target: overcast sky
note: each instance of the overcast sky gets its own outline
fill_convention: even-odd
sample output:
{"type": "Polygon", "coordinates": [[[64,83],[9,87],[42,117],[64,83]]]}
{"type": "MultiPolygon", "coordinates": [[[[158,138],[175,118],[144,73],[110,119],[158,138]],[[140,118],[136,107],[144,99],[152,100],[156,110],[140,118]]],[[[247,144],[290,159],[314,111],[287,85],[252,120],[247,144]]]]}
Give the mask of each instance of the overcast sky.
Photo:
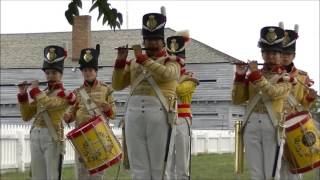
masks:
{"type": "MultiPolygon", "coordinates": [[[[214,48],[241,60],[257,60],[262,63],[260,50],[257,46],[260,30],[263,26],[272,25],[278,25],[278,21],[283,21],[286,29],[293,29],[295,24],[299,24],[299,38],[297,41],[297,52],[295,63],[297,67],[308,72],[310,76],[315,82],[314,88],[319,92],[319,71],[320,67],[319,62],[319,0],[309,1],[211,1],[159,1],[151,0],[147,1],[123,0],[110,1],[111,5],[119,10],[124,15],[124,21],[122,29],[130,28],[135,29],[141,28],[141,21],[143,14],[151,12],[160,12],[160,7],[165,5],[167,14],[167,22],[166,26],[176,30],[180,30],[189,29],[191,37],[214,48]]],[[[64,16],[64,12],[67,8],[69,0],[42,1],[38,0],[31,1],[27,0],[20,1],[16,0],[1,0],[1,34],[24,33],[49,32],[60,32],[71,31],[71,27],[68,23],[64,16]]],[[[102,26],[102,21],[97,22],[97,10],[89,14],[92,16],[92,30],[105,30],[110,29],[106,26],[102,26]]],[[[83,2],[83,8],[80,12],[81,15],[86,15],[91,5],[91,1],[87,0],[83,2]]]]}

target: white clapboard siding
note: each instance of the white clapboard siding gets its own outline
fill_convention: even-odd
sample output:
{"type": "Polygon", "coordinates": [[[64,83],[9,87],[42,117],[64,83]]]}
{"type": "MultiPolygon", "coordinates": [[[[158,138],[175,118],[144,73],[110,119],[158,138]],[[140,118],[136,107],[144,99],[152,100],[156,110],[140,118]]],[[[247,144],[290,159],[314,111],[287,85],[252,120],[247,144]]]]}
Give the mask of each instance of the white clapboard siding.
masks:
{"type": "MultiPolygon", "coordinates": [[[[227,129],[233,126],[231,117],[232,110],[230,110],[231,106],[231,90],[233,79],[233,71],[234,67],[228,63],[208,63],[202,64],[192,63],[185,66],[196,74],[194,75],[201,80],[212,80],[209,82],[201,82],[193,95],[192,106],[192,110],[194,114],[192,129],[227,129]],[[213,113],[218,113],[218,117],[210,117],[213,113]],[[215,83],[211,81],[215,79],[215,83]],[[202,116],[198,116],[198,114],[202,114],[202,116]]],[[[0,91],[1,105],[1,121],[7,123],[14,118],[17,119],[20,117],[19,107],[17,105],[17,87],[13,86],[1,86],[0,91]]],[[[0,71],[2,78],[1,84],[11,83],[12,84],[16,83],[20,80],[30,80],[44,77],[41,69],[4,69],[0,71]]],[[[82,84],[82,77],[80,71],[72,72],[70,68],[65,68],[63,79],[66,90],[72,90],[78,87],[82,84]]],[[[129,88],[127,88],[121,91],[114,91],[113,96],[116,101],[117,111],[117,116],[114,124],[117,125],[124,113],[124,105],[128,98],[129,88]]],[[[110,82],[112,70],[112,65],[98,70],[98,79],[110,82]]],[[[22,121],[18,120],[18,122],[11,121],[11,123],[22,123],[22,121]]]]}

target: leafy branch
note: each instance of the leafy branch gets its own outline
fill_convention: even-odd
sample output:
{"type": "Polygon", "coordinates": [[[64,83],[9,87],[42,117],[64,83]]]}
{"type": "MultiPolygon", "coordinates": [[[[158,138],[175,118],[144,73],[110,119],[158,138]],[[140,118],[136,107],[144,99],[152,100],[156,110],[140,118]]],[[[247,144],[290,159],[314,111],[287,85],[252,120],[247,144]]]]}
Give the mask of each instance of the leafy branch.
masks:
{"type": "MultiPolygon", "coordinates": [[[[103,19],[102,23],[104,26],[106,22],[110,28],[114,30],[117,28],[120,29],[123,22],[123,18],[121,13],[116,10],[118,9],[112,8],[110,3],[108,3],[108,0],[92,0],[92,5],[89,11],[89,13],[95,9],[97,8],[99,13],[97,20],[98,21],[103,15],[103,19]]],[[[69,3],[68,8],[65,12],[65,16],[69,24],[73,25],[73,17],[75,16],[79,16],[79,8],[82,9],[82,0],[73,0],[69,3]]]]}
{"type": "Polygon", "coordinates": [[[310,108],[310,111],[314,117],[313,118],[320,123],[320,110],[319,112],[320,108],[320,100],[319,96],[318,96],[315,101],[310,108]]]}

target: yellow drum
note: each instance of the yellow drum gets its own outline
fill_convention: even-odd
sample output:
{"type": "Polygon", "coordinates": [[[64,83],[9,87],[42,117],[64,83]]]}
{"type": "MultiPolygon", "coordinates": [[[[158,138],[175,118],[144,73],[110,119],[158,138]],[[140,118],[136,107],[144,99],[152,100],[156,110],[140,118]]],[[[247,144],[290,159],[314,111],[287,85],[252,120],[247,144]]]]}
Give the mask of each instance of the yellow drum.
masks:
{"type": "Polygon", "coordinates": [[[286,157],[291,165],[290,170],[293,174],[306,172],[320,166],[320,137],[319,132],[314,125],[313,120],[309,112],[306,111],[294,113],[286,117],[285,125],[286,129],[286,142],[288,148],[286,152],[286,157]]]}
{"type": "Polygon", "coordinates": [[[113,165],[121,160],[122,154],[120,145],[109,126],[107,126],[101,116],[96,116],[85,124],[73,130],[67,134],[67,137],[70,141],[79,155],[83,160],[86,168],[89,172],[92,175],[101,171],[113,165]]]}

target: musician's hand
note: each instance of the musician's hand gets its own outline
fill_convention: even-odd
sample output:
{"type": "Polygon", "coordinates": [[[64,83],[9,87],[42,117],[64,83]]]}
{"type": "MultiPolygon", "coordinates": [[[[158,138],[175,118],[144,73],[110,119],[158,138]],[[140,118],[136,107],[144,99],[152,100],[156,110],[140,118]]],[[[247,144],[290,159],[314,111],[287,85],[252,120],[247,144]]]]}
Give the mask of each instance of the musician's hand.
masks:
{"type": "Polygon", "coordinates": [[[258,69],[258,65],[257,61],[248,61],[248,67],[251,72],[257,71],[258,69]]]}
{"type": "Polygon", "coordinates": [[[317,97],[317,91],[312,88],[309,89],[308,98],[312,99],[316,99],[317,97]]]}
{"type": "Polygon", "coordinates": [[[27,91],[28,86],[26,85],[27,81],[23,81],[21,84],[20,82],[18,86],[19,92],[20,94],[24,94],[28,92],[27,91]]]}
{"type": "Polygon", "coordinates": [[[67,123],[71,123],[73,119],[73,117],[71,113],[65,113],[63,117],[63,120],[67,123]]]}
{"type": "Polygon", "coordinates": [[[134,51],[135,57],[136,57],[141,54],[142,54],[142,50],[141,45],[133,45],[132,48],[134,51]]]}
{"type": "Polygon", "coordinates": [[[31,82],[31,89],[35,88],[39,88],[39,81],[37,80],[35,80],[31,82]]]}
{"type": "Polygon", "coordinates": [[[242,75],[242,74],[246,74],[246,73],[248,69],[247,65],[245,63],[241,64],[242,63],[236,65],[236,70],[237,74],[242,75]]]}
{"type": "Polygon", "coordinates": [[[117,60],[126,60],[128,55],[128,44],[125,46],[119,47],[118,50],[117,60]]]}
{"type": "Polygon", "coordinates": [[[99,106],[101,110],[105,112],[109,111],[111,108],[111,107],[108,103],[102,102],[97,102],[98,108],[99,106]]]}

